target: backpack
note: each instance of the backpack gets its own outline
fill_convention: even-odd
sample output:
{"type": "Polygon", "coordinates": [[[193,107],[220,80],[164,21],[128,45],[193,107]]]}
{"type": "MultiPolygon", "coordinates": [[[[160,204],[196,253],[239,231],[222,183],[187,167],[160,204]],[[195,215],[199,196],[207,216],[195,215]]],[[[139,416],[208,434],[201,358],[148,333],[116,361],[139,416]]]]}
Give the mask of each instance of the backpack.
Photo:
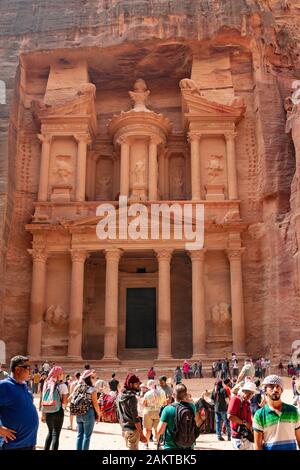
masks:
{"type": "Polygon", "coordinates": [[[178,447],[183,448],[190,449],[193,445],[200,434],[200,430],[197,426],[195,420],[195,415],[193,409],[186,403],[178,403],[170,405],[176,408],[174,423],[173,439],[175,443],[178,447]]]}
{"type": "Polygon", "coordinates": [[[52,397],[50,393],[51,391],[49,387],[43,395],[41,406],[41,409],[42,413],[54,413],[59,411],[62,405],[61,397],[58,389],[58,385],[57,384],[55,384],[52,397]]]}
{"type": "Polygon", "coordinates": [[[102,393],[99,398],[98,401],[99,406],[100,410],[101,422],[105,422],[116,423],[118,422],[116,404],[116,396],[112,396],[108,394],[102,393]]]}
{"type": "Polygon", "coordinates": [[[81,384],[74,390],[72,398],[70,404],[70,414],[77,416],[81,416],[86,414],[92,405],[92,402],[90,398],[88,398],[87,390],[89,387],[85,384],[81,384]]]}

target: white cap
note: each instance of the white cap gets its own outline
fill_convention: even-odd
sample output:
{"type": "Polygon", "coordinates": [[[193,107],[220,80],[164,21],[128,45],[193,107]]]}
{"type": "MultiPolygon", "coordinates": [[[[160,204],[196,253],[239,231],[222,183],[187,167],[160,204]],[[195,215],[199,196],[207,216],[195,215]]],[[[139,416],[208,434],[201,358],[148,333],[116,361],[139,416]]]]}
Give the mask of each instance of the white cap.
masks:
{"type": "Polygon", "coordinates": [[[253,382],[249,381],[245,381],[244,385],[241,388],[242,391],[250,391],[254,393],[255,393],[257,389],[256,390],[256,386],[253,382]]]}

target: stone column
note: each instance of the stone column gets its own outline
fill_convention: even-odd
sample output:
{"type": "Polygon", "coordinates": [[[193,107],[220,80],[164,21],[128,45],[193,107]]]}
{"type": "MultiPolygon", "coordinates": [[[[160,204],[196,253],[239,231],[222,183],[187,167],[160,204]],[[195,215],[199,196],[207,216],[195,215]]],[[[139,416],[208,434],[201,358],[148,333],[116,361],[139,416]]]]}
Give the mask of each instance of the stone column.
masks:
{"type": "Polygon", "coordinates": [[[118,351],[118,282],[119,260],[122,252],[116,248],[111,248],[106,250],[105,254],[106,256],[106,270],[105,305],[105,317],[104,340],[104,352],[103,361],[115,362],[119,362],[117,355],[118,351]]]}
{"type": "Polygon", "coordinates": [[[86,176],[86,166],[87,150],[88,138],[86,135],[80,136],[82,135],[75,135],[75,137],[78,142],[77,166],[76,183],[76,201],[85,201],[86,176]]]}
{"type": "Polygon", "coordinates": [[[130,163],[130,145],[128,139],[125,137],[119,138],[119,142],[121,146],[120,163],[120,195],[123,196],[129,197],[129,183],[130,167],[129,169],[130,163]]]}
{"type": "Polygon", "coordinates": [[[52,137],[47,135],[38,134],[38,139],[42,142],[42,146],[40,166],[39,186],[38,195],[38,201],[47,201],[48,197],[48,188],[49,174],[50,154],[50,150],[52,137]]]}
{"type": "Polygon", "coordinates": [[[190,251],[189,253],[192,263],[192,319],[193,351],[192,360],[199,360],[206,356],[206,326],[205,303],[204,274],[204,267],[205,249],[201,250],[190,251]]]}
{"type": "Polygon", "coordinates": [[[46,275],[47,252],[42,249],[35,249],[31,250],[28,250],[31,255],[33,260],[32,275],[31,300],[30,301],[30,321],[28,335],[28,345],[27,347],[28,355],[35,358],[41,358],[41,352],[42,328],[45,299],[46,275]]]}
{"type": "Polygon", "coordinates": [[[82,342],[83,304],[84,274],[84,267],[87,256],[86,251],[77,249],[71,250],[72,268],[71,283],[70,304],[69,327],[68,357],[71,358],[81,360],[82,342]]]}
{"type": "Polygon", "coordinates": [[[232,331],[233,345],[232,350],[238,354],[242,355],[245,354],[245,331],[244,312],[243,297],[242,274],[242,267],[241,258],[243,249],[228,249],[227,252],[230,264],[231,292],[231,301],[232,323],[232,331]]]}
{"type": "Polygon", "coordinates": [[[237,173],[236,165],[235,148],[235,141],[236,133],[229,133],[225,134],[226,146],[227,162],[228,182],[228,195],[229,199],[238,199],[237,173]]]}
{"type": "Polygon", "coordinates": [[[200,166],[200,135],[195,134],[191,132],[189,134],[189,139],[191,147],[191,186],[192,200],[195,201],[201,200],[201,182],[200,171],[201,173],[200,166]]]}
{"type": "Polygon", "coordinates": [[[156,201],[158,198],[158,172],[157,151],[157,147],[160,141],[155,137],[151,137],[149,145],[149,173],[148,192],[150,201],[156,201]]]}
{"type": "Polygon", "coordinates": [[[161,249],[156,251],[156,255],[158,260],[158,334],[158,356],[157,360],[160,361],[168,360],[172,358],[171,349],[171,288],[170,269],[170,265],[172,254],[172,249],[161,249]]]}
{"type": "Polygon", "coordinates": [[[160,199],[164,199],[165,195],[165,150],[164,150],[160,152],[159,159],[159,164],[158,162],[159,168],[159,191],[160,199]]]}
{"type": "Polygon", "coordinates": [[[164,161],[164,199],[167,200],[169,199],[169,158],[168,154],[165,154],[164,161]]]}

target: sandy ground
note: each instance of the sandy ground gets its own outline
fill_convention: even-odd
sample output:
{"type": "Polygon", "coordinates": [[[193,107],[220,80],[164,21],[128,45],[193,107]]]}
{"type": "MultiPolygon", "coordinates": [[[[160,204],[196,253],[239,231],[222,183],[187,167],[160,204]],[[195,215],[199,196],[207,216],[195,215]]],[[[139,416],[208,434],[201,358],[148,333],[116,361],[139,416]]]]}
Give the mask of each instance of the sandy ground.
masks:
{"type": "MultiPolygon", "coordinates": [[[[119,424],[103,423],[99,423],[95,425],[90,444],[90,450],[126,450],[121,433],[121,428],[119,424]]],[[[196,449],[201,450],[232,450],[231,443],[226,441],[218,441],[215,434],[201,434],[197,441],[196,449]]],[[[73,431],[67,429],[69,422],[69,415],[66,411],[64,423],[60,438],[60,450],[74,450],[76,447],[76,438],[77,434],[75,430],[73,431]]],[[[184,381],[192,395],[194,399],[199,398],[202,392],[206,389],[211,389],[215,379],[203,378],[205,379],[192,379],[184,381]]],[[[38,434],[37,449],[42,450],[48,432],[46,424],[40,422],[38,434]]],[[[292,404],[291,379],[284,379],[286,388],[283,396],[283,400],[292,404]]],[[[156,448],[154,443],[150,443],[150,449],[156,448]]],[[[35,401],[38,406],[38,400],[36,397],[35,401]]],[[[74,419],[74,428],[76,423],[74,419]]]]}

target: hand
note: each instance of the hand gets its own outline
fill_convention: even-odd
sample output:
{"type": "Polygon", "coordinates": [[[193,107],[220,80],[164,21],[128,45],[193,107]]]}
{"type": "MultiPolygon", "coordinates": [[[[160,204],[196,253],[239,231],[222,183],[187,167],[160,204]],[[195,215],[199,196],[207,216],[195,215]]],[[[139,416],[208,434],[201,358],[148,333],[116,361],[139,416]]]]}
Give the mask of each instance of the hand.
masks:
{"type": "Polygon", "coordinates": [[[99,423],[101,418],[100,414],[98,414],[96,418],[96,423],[98,424],[99,423]]]}
{"type": "Polygon", "coordinates": [[[146,436],[145,438],[144,434],[140,434],[140,442],[147,444],[146,443],[148,442],[146,436]]]}
{"type": "Polygon", "coordinates": [[[46,421],[46,417],[43,413],[41,416],[41,422],[45,423],[46,421]]]}
{"type": "Polygon", "coordinates": [[[250,423],[246,422],[245,425],[248,430],[252,431],[252,427],[250,423]]]}
{"type": "Polygon", "coordinates": [[[17,437],[13,434],[16,434],[16,431],[5,427],[6,426],[0,426],[0,436],[4,438],[5,443],[8,443],[8,440],[15,440],[16,438],[17,437]]]}

